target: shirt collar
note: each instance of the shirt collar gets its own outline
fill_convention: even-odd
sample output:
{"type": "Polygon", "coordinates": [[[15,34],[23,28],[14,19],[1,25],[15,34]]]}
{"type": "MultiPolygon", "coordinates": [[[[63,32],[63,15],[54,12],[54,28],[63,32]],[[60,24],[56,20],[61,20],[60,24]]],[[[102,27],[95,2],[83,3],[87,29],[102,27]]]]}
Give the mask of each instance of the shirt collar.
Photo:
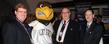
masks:
{"type": "Polygon", "coordinates": [[[86,24],[90,26],[91,25],[93,21],[89,22],[86,24]]]}
{"type": "MultiPolygon", "coordinates": [[[[67,19],[66,22],[67,24],[69,21],[69,19],[67,19]]],[[[64,20],[62,20],[63,25],[64,24],[64,20]]]]}

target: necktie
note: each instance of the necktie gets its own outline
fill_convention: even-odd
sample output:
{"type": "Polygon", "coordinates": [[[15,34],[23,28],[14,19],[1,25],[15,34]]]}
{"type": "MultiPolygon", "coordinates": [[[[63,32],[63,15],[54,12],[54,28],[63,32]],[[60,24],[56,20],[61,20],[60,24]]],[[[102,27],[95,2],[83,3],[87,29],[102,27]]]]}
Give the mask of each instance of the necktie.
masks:
{"type": "Polygon", "coordinates": [[[63,24],[60,32],[62,33],[59,37],[59,41],[60,41],[64,30],[66,23],[66,22],[65,20],[63,24]]]}
{"type": "Polygon", "coordinates": [[[66,24],[66,22],[65,20],[61,29],[61,32],[63,32],[66,24]]]}
{"type": "Polygon", "coordinates": [[[90,26],[87,24],[86,30],[87,32],[90,26]]]}

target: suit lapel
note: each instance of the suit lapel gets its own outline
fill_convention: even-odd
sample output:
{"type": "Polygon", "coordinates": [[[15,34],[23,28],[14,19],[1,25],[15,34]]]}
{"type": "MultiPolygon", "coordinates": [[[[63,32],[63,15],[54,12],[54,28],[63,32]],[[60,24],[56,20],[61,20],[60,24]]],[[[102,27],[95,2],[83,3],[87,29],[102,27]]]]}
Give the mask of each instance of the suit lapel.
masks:
{"type": "Polygon", "coordinates": [[[53,29],[54,27],[54,32],[57,33],[61,20],[57,20],[54,24],[53,29]]]}
{"type": "Polygon", "coordinates": [[[17,23],[16,24],[18,28],[21,28],[19,30],[25,33],[26,33],[26,32],[25,28],[27,28],[23,26],[20,22],[16,21],[17,23]]]}
{"type": "Polygon", "coordinates": [[[70,19],[69,22],[67,29],[66,30],[65,40],[66,38],[66,36],[72,31],[73,31],[72,27],[72,23],[70,19]]]}
{"type": "Polygon", "coordinates": [[[71,20],[69,20],[69,23],[67,29],[69,31],[73,30],[71,28],[72,23],[71,25],[71,20]]]}

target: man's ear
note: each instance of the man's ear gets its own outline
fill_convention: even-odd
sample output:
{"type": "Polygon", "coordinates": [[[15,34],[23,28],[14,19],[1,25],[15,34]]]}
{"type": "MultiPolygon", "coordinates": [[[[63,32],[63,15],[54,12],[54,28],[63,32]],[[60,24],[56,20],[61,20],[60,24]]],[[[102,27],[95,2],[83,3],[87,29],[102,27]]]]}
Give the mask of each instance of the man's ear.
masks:
{"type": "Polygon", "coordinates": [[[93,14],[93,19],[95,16],[95,14],[93,14]]]}
{"type": "Polygon", "coordinates": [[[71,12],[68,13],[71,15],[71,12]]]}
{"type": "Polygon", "coordinates": [[[15,12],[15,16],[17,14],[16,10],[15,12]]]}
{"type": "Polygon", "coordinates": [[[71,11],[69,14],[71,15],[71,11]]]}

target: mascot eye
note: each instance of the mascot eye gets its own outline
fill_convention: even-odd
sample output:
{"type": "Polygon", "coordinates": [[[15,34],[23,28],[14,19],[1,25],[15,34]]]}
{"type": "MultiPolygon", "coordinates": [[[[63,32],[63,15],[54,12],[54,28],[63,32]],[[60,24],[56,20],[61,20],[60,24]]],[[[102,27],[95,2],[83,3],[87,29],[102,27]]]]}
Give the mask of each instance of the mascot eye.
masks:
{"type": "Polygon", "coordinates": [[[42,12],[38,12],[38,16],[43,16],[46,15],[42,12]]]}

